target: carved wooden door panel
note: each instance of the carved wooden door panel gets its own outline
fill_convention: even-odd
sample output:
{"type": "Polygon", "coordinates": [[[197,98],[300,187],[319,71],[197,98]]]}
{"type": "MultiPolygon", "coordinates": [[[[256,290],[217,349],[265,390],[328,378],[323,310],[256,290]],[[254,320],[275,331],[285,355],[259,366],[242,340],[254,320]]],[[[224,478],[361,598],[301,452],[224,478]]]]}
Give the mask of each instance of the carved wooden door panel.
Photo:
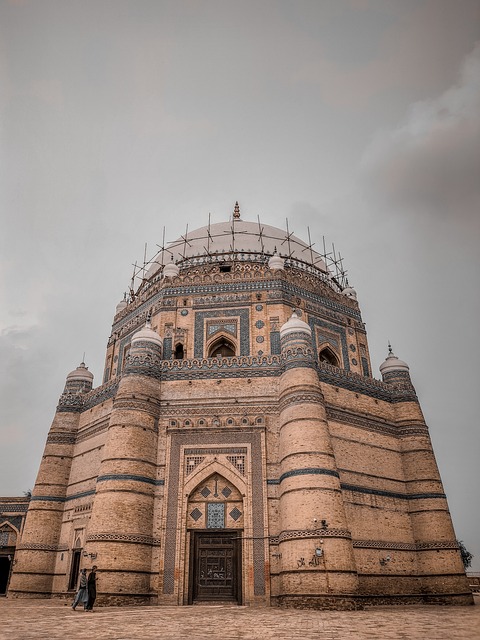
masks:
{"type": "Polygon", "coordinates": [[[193,536],[191,570],[190,592],[189,602],[211,601],[215,600],[240,602],[241,595],[240,572],[240,561],[239,552],[241,531],[231,532],[216,532],[212,531],[204,532],[192,532],[193,536]]]}

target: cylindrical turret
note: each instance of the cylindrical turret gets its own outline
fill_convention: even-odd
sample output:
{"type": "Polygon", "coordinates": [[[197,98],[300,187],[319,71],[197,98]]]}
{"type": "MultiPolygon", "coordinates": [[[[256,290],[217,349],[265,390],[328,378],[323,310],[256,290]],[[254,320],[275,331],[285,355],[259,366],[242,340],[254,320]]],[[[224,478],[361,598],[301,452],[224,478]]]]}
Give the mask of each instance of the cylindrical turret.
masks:
{"type": "Polygon", "coordinates": [[[420,578],[420,591],[431,594],[430,600],[447,593],[455,596],[460,604],[470,602],[472,597],[467,584],[451,518],[427,427],[410,378],[408,365],[396,357],[390,345],[387,359],[379,366],[384,382],[397,386],[395,406],[396,422],[402,433],[401,442],[402,460],[407,489],[412,531],[417,550],[417,571],[420,578]]]}
{"type": "Polygon", "coordinates": [[[101,569],[101,580],[99,586],[99,597],[114,602],[118,597],[125,601],[131,599],[139,603],[149,603],[152,594],[150,585],[153,537],[153,506],[156,482],[156,467],[160,390],[159,371],[162,355],[162,339],[147,322],[146,326],[133,336],[127,364],[118,389],[110,419],[108,432],[96,488],[96,493],[91,519],[87,533],[87,543],[89,551],[98,555],[96,561],[101,569]]]}
{"type": "Polygon", "coordinates": [[[91,390],[94,376],[82,362],[75,370],[68,374],[64,391],[61,397],[47,440],[42,460],[29,506],[21,541],[17,548],[16,561],[10,584],[9,595],[16,597],[49,597],[52,590],[57,550],[59,542],[67,488],[69,480],[73,452],[79,420],[79,413],[82,408],[84,394],[91,390]]]}
{"type": "Polygon", "coordinates": [[[329,435],[323,396],[315,367],[310,327],[294,313],[289,321],[282,326],[280,333],[284,370],[280,382],[280,482],[279,505],[281,529],[279,536],[279,550],[281,554],[281,603],[295,605],[302,601],[309,606],[327,606],[348,607],[354,606],[351,597],[358,587],[351,539],[344,510],[339,477],[329,435]],[[337,597],[330,596],[334,591],[337,597]]]}

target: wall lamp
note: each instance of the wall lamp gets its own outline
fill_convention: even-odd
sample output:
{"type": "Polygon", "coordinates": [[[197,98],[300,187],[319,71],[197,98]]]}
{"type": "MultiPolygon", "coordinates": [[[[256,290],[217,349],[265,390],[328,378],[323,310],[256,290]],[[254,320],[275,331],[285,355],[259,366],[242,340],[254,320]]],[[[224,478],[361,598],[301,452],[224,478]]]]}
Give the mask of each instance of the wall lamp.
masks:
{"type": "Polygon", "coordinates": [[[92,560],[96,559],[97,555],[97,553],[87,553],[85,550],[83,553],[83,557],[90,557],[92,560]]]}

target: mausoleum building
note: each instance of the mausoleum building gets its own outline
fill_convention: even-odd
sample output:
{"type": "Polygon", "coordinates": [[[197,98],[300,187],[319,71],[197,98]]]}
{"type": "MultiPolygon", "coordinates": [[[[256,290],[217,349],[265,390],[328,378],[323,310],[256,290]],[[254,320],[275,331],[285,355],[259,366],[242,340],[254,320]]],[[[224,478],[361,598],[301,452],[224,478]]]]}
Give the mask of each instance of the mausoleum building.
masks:
{"type": "Polygon", "coordinates": [[[98,565],[98,602],[180,605],[209,601],[234,602],[244,605],[355,608],[367,603],[437,603],[466,604],[472,601],[429,435],[407,365],[390,352],[380,368],[382,381],[373,378],[366,333],[355,291],[313,246],[280,229],[241,219],[237,204],[232,219],[192,231],[161,249],[139,282],[117,307],[107,347],[102,385],[93,388],[93,376],[83,363],[68,376],[50,429],[16,555],[8,594],[15,597],[65,596],[76,586],[79,568],[98,565]]]}

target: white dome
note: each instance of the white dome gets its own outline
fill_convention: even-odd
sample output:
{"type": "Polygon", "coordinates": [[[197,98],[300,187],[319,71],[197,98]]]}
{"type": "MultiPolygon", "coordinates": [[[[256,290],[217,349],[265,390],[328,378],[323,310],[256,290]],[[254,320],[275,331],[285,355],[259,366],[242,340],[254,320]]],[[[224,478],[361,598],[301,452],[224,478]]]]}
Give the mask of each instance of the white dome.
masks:
{"type": "Polygon", "coordinates": [[[171,262],[166,264],[163,270],[163,277],[173,278],[179,275],[179,268],[172,260],[171,262]]]}
{"type": "Polygon", "coordinates": [[[294,310],[293,314],[288,321],[281,326],[280,331],[280,338],[284,338],[283,337],[294,332],[303,332],[311,336],[311,329],[309,325],[305,322],[301,320],[294,310]]]}
{"type": "Polygon", "coordinates": [[[284,269],[285,262],[286,261],[277,254],[274,254],[273,256],[269,258],[268,265],[269,269],[274,270],[280,270],[284,269]]]}
{"type": "Polygon", "coordinates": [[[116,314],[120,313],[121,311],[127,307],[127,302],[123,299],[117,304],[116,309],[116,314]]]}
{"type": "Polygon", "coordinates": [[[148,341],[156,344],[161,347],[163,343],[161,336],[151,328],[151,325],[149,321],[147,321],[144,327],[135,333],[132,338],[131,342],[132,346],[137,342],[142,341],[148,341]]]}
{"type": "Polygon", "coordinates": [[[73,380],[92,382],[94,377],[93,373],[89,371],[84,362],[82,362],[74,371],[70,372],[67,376],[67,381],[75,381],[73,380]]]}
{"type": "Polygon", "coordinates": [[[380,365],[379,369],[382,375],[389,372],[398,371],[409,371],[409,366],[405,362],[396,357],[391,348],[388,355],[384,362],[380,365]]]}
{"type": "Polygon", "coordinates": [[[357,294],[354,288],[349,286],[347,286],[342,292],[345,296],[352,299],[357,300],[357,294]]]}
{"type": "Polygon", "coordinates": [[[165,276],[170,268],[171,260],[181,263],[185,260],[201,256],[229,254],[233,251],[240,253],[255,253],[273,256],[277,248],[280,257],[290,257],[312,265],[325,273],[329,273],[322,257],[296,236],[288,234],[283,230],[267,225],[243,221],[237,217],[230,221],[212,224],[189,232],[177,240],[168,244],[164,251],[156,255],[151,266],[146,275],[146,279],[153,277],[163,264],[165,266],[163,272],[165,276]]]}

